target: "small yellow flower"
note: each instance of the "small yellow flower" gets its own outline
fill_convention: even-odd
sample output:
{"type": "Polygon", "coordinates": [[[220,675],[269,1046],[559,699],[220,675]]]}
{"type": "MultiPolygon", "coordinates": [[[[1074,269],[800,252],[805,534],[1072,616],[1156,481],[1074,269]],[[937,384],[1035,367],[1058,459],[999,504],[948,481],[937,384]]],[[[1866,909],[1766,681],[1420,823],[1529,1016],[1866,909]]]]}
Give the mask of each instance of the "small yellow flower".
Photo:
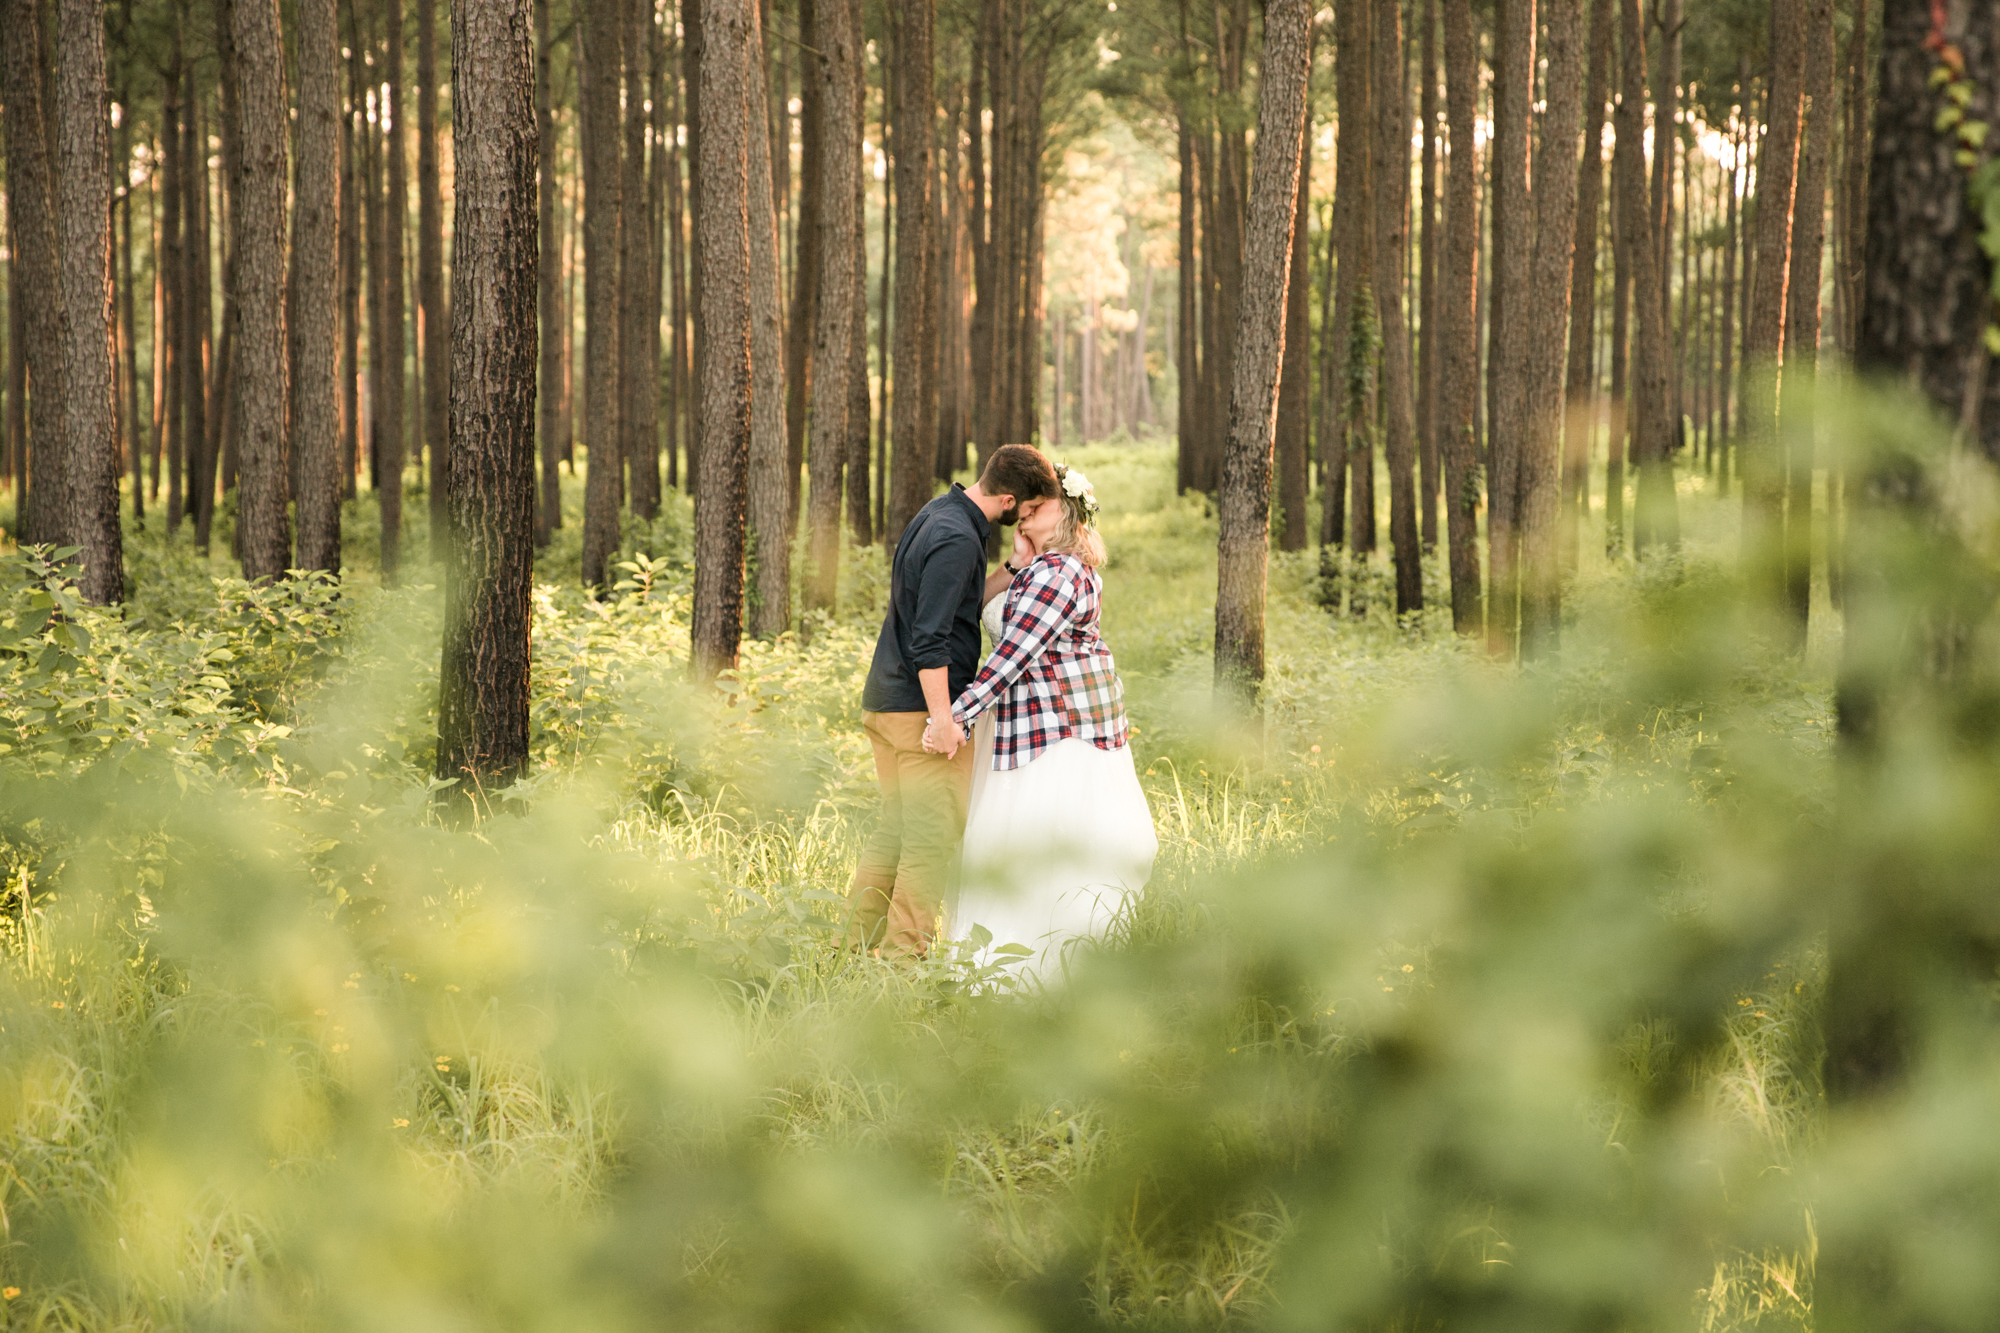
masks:
{"type": "Polygon", "coordinates": [[[395,1118],[392,1122],[392,1128],[403,1128],[409,1125],[408,1119],[404,1118],[395,1118]]]}
{"type": "Polygon", "coordinates": [[[13,1300],[20,1296],[21,1292],[20,1288],[12,1286],[8,1286],[4,1288],[0,1288],[0,1296],[9,1301],[13,1300]]]}
{"type": "Polygon", "coordinates": [[[53,1001],[51,1007],[56,1010],[64,1010],[66,1006],[63,1001],[53,1001]]]}
{"type": "Polygon", "coordinates": [[[1403,964],[1401,970],[1405,973],[1411,973],[1414,969],[1413,965],[1409,964],[1403,964]]]}

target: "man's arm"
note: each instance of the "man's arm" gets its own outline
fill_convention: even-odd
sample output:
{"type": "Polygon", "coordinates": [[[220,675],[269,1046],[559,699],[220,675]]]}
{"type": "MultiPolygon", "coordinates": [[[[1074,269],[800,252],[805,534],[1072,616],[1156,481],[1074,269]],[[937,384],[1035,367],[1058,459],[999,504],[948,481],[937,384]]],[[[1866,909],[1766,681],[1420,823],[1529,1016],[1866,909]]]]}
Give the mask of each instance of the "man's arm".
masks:
{"type": "Polygon", "coordinates": [[[965,734],[952,717],[947,666],[919,670],[918,679],[925,699],[928,717],[926,747],[952,757],[965,740],[965,734]]]}

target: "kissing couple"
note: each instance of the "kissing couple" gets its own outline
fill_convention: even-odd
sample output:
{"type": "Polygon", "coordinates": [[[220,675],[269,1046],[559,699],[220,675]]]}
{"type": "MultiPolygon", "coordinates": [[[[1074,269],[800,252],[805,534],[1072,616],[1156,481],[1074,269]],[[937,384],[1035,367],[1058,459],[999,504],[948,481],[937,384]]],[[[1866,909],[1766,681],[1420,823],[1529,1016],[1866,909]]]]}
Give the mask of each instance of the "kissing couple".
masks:
{"type": "Polygon", "coordinates": [[[1099,504],[1087,478],[1026,445],[1003,445],[992,453],[972,488],[954,484],[909,521],[894,553],[887,609],[864,690],[863,713],[881,793],[879,822],[865,845],[850,890],[851,928],[857,946],[890,957],[923,957],[938,936],[963,938],[982,925],[996,944],[1026,945],[1022,974],[1042,979],[1061,966],[1067,941],[1101,935],[1127,899],[1143,891],[1158,847],[1152,817],[1132,761],[1122,685],[1099,629],[1105,545],[1094,523],[1099,504]],[[1010,556],[988,574],[985,554],[994,524],[1016,528],[1010,556]],[[994,644],[982,660],[982,626],[994,644]],[[956,869],[960,891],[947,902],[956,869]]]}

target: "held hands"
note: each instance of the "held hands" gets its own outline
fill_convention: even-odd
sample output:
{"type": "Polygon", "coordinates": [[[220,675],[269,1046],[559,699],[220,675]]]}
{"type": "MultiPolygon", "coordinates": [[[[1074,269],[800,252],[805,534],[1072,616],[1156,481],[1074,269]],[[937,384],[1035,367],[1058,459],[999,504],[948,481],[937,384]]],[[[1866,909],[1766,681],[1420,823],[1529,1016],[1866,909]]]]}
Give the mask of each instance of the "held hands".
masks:
{"type": "Polygon", "coordinates": [[[928,717],[922,744],[926,752],[943,754],[948,758],[953,757],[966,740],[965,733],[951,717],[947,716],[942,718],[928,717]]]}

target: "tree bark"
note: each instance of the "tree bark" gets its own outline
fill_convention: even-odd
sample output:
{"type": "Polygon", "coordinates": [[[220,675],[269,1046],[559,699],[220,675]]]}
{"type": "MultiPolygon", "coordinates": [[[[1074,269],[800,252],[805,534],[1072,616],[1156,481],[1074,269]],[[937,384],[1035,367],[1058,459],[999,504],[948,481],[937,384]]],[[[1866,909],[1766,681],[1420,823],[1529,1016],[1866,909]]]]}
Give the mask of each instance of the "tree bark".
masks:
{"type": "MultiPolygon", "coordinates": [[[[339,335],[325,338],[325,312],[342,310],[339,246],[348,220],[343,216],[342,173],[314,167],[300,171],[293,220],[294,301],[287,326],[296,332],[297,357],[292,385],[292,447],[297,459],[298,568],[338,573],[341,567],[340,350],[347,336],[346,320],[338,319],[339,335]]],[[[341,162],[338,0],[299,0],[297,36],[299,83],[296,152],[300,164],[341,162]]]]}
{"type": "Polygon", "coordinates": [[[752,272],[750,226],[750,73],[756,18],[749,0],[701,0],[704,55],[699,63],[704,120],[701,147],[701,188],[694,201],[702,222],[699,252],[707,343],[700,386],[703,436],[698,453],[695,569],[691,639],[692,669],[699,680],[736,665],[741,634],[746,476],[753,420],[752,272]]]}
{"type": "Polygon", "coordinates": [[[448,535],[449,435],[448,424],[451,363],[449,316],[445,306],[443,214],[438,146],[438,86],[436,16],[437,0],[416,0],[418,13],[417,117],[419,214],[417,295],[419,307],[423,442],[429,454],[429,519],[431,527],[430,557],[434,562],[444,557],[444,543],[448,535]]]}
{"type": "Polygon", "coordinates": [[[818,366],[813,357],[821,263],[822,171],[821,145],[824,128],[821,78],[816,76],[820,58],[813,54],[819,40],[816,14],[818,0],[798,0],[801,51],[799,199],[787,348],[786,407],[788,489],[790,496],[790,529],[796,531],[804,489],[801,474],[806,458],[807,406],[818,366]]]}
{"type": "Polygon", "coordinates": [[[1784,360],[1785,373],[1780,406],[1788,487],[1783,573],[1791,650],[1800,653],[1805,647],[1809,621],[1813,532],[1814,413],[1812,404],[1821,324],[1820,287],[1824,242],[1824,203],[1837,109],[1834,97],[1835,42],[1832,0],[1805,0],[1803,7],[1805,87],[1810,116],[1802,136],[1790,252],[1784,360]]]}
{"type": "Polygon", "coordinates": [[[783,633],[790,626],[790,549],[791,475],[787,469],[785,375],[778,218],[773,183],[771,138],[766,115],[765,65],[759,33],[753,28],[748,44],[746,75],[748,163],[748,235],[752,332],[752,411],[748,463],[748,512],[756,570],[752,634],[769,639],[783,633]]]}
{"type": "Polygon", "coordinates": [[[1372,19],[1369,0],[1341,0],[1337,7],[1336,68],[1340,118],[1348,126],[1337,138],[1334,232],[1340,260],[1334,311],[1334,335],[1342,349],[1338,377],[1342,402],[1338,431],[1341,466],[1348,470],[1350,511],[1345,525],[1348,548],[1358,556],[1375,551],[1374,452],[1376,325],[1371,280],[1373,238],[1371,73],[1368,56],[1372,19]]]}
{"type": "Polygon", "coordinates": [[[211,413],[210,390],[216,380],[208,374],[212,341],[212,284],[207,141],[193,59],[185,70],[184,91],[188,114],[183,126],[183,151],[187,168],[185,175],[184,223],[186,227],[184,321],[184,451],[186,507],[195,529],[195,547],[203,556],[207,554],[215,491],[215,461],[209,430],[211,413]]]}
{"type": "Polygon", "coordinates": [[[1264,617],[1271,468],[1280,364],[1284,347],[1289,254],[1294,223],[1310,67],[1310,0],[1272,0],[1266,11],[1254,183],[1247,228],[1242,313],[1237,326],[1227,448],[1219,500],[1220,521],[1215,663],[1216,692],[1244,702],[1253,699],[1264,672],[1264,617]]]}
{"type": "Polygon", "coordinates": [[[893,549],[905,525],[932,496],[936,427],[936,392],[926,354],[936,341],[934,259],[937,246],[932,227],[932,140],[936,106],[933,88],[934,0],[905,0],[892,8],[896,29],[897,90],[893,144],[894,182],[899,217],[895,261],[893,460],[883,544],[893,549]]]}
{"type": "Polygon", "coordinates": [[[1439,266],[1437,231],[1438,199],[1438,135],[1437,0],[1420,0],[1422,29],[1419,70],[1421,137],[1418,310],[1419,332],[1416,421],[1420,464],[1419,515],[1424,550],[1434,551],[1439,536],[1437,507],[1440,487],[1438,432],[1440,381],[1437,277],[1439,266]]]}
{"type": "Polygon", "coordinates": [[[562,322],[561,283],[562,254],[557,232],[557,135],[551,86],[552,40],[549,28],[549,0],[534,0],[536,35],[535,81],[538,187],[538,253],[539,389],[537,399],[541,464],[537,544],[546,544],[551,533],[562,526],[560,472],[563,347],[567,334],[562,322]]]}
{"type": "Polygon", "coordinates": [[[21,542],[54,543],[62,541],[67,475],[63,365],[68,334],[62,317],[63,288],[56,233],[57,204],[49,135],[42,108],[44,75],[38,3],[34,0],[6,0],[0,40],[4,40],[7,201],[16,251],[11,258],[15,298],[24,317],[23,346],[28,388],[25,491],[17,491],[21,542]]]}
{"type": "Polygon", "coordinates": [[[1176,420],[1177,451],[1176,491],[1183,494],[1193,487],[1194,461],[1198,449],[1200,376],[1198,312],[1197,308],[1196,167],[1189,108],[1177,104],[1176,112],[1179,177],[1178,243],[1177,252],[1178,274],[1176,336],[1177,405],[1176,420]]]}
{"type": "Polygon", "coordinates": [[[407,181],[402,90],[403,41],[401,0],[384,0],[386,69],[383,73],[389,133],[383,136],[384,213],[381,237],[383,260],[383,359],[380,395],[377,478],[382,518],[381,556],[384,580],[393,583],[400,571],[403,477],[406,455],[406,353],[404,233],[407,222],[407,181]]]}
{"type": "Polygon", "coordinates": [[[1626,541],[1625,486],[1627,462],[1631,455],[1632,414],[1629,396],[1630,311],[1632,284],[1631,253],[1623,204],[1623,180],[1626,169],[1619,155],[1640,152],[1622,126],[1617,131],[1612,163],[1612,184],[1609,204],[1612,215],[1613,280],[1609,361],[1609,418],[1607,434],[1605,552],[1610,558],[1623,555],[1626,541]]]}
{"type": "Polygon", "coordinates": [[[1487,634],[1489,650],[1497,657],[1512,658],[1518,644],[1521,466],[1528,439],[1527,337],[1500,336],[1499,310],[1516,319],[1533,301],[1529,290],[1534,236],[1530,182],[1531,105],[1534,97],[1536,10],[1535,0],[1505,0],[1501,6],[1494,65],[1493,228],[1494,331],[1489,352],[1493,407],[1488,460],[1489,521],[1487,634]]]}
{"type": "Polygon", "coordinates": [[[237,184],[232,196],[232,263],[235,273],[235,363],[230,387],[239,458],[238,545],[246,581],[280,580],[291,565],[287,463],[285,294],[286,130],[288,118],[284,82],[284,55],[276,0],[232,0],[232,22],[237,52],[237,184]]]}
{"type": "Polygon", "coordinates": [[[1570,275],[1569,325],[1565,387],[1566,403],[1562,481],[1560,493],[1558,544],[1563,569],[1573,572],[1579,560],[1582,524],[1588,510],[1589,462],[1598,404],[1595,318],[1598,247],[1605,169],[1602,147],[1612,47],[1613,0],[1592,0],[1573,254],[1570,275]]]}
{"type": "MultiPolygon", "coordinates": [[[[1281,551],[1304,551],[1308,540],[1307,504],[1311,382],[1309,268],[1310,173],[1312,154],[1311,109],[1308,103],[1304,130],[1300,137],[1300,154],[1288,268],[1285,337],[1277,413],[1276,446],[1279,503],[1283,524],[1280,536],[1281,551]]],[[[1309,27],[1307,59],[1310,68],[1312,40],[1309,27]]],[[[1140,345],[1141,375],[1143,380],[1143,340],[1140,345]]]]}
{"type": "Polygon", "coordinates": [[[1620,181],[1620,208],[1627,236],[1628,264],[1633,274],[1632,313],[1638,327],[1632,358],[1634,455],[1640,473],[1632,523],[1634,552],[1641,555],[1653,544],[1676,548],[1679,540],[1677,507],[1672,474],[1673,426],[1667,379],[1668,357],[1661,274],[1644,166],[1645,54],[1638,0],[1622,0],[1624,94],[1619,109],[1618,134],[1632,143],[1620,181]]]}
{"type": "Polygon", "coordinates": [[[1410,120],[1402,71],[1404,60],[1399,0],[1377,0],[1373,39],[1374,71],[1372,97],[1375,114],[1375,170],[1371,173],[1375,199],[1374,287],[1381,339],[1384,440],[1390,485],[1390,535],[1396,578],[1397,616],[1420,611],[1423,607],[1421,552],[1416,512],[1416,448],[1410,340],[1404,309],[1409,173],[1410,120]]]}
{"type": "MultiPolygon", "coordinates": [[[[867,250],[865,208],[866,172],[857,169],[853,177],[853,205],[854,229],[849,239],[855,256],[852,274],[855,289],[849,310],[853,324],[848,345],[847,412],[846,437],[848,525],[854,542],[864,546],[872,541],[873,523],[870,458],[870,430],[872,407],[868,354],[867,250]]],[[[856,116],[852,132],[858,146],[865,138],[866,54],[856,60],[856,116]]],[[[864,54],[866,39],[861,0],[850,0],[850,21],[864,54]]]]}
{"type": "Polygon", "coordinates": [[[629,501],[634,516],[650,519],[658,513],[660,492],[657,432],[657,365],[651,361],[652,341],[645,325],[653,307],[648,295],[654,269],[653,240],[647,179],[648,119],[646,73],[647,55],[646,36],[653,8],[651,0],[627,0],[624,6],[623,61],[625,88],[623,119],[624,144],[620,238],[620,411],[619,455],[629,479],[629,501]]]}
{"type": "Polygon", "coordinates": [[[1771,61],[1765,135],[1757,154],[1756,265],[1744,338],[1743,438],[1739,449],[1744,483],[1743,551],[1766,586],[1774,606],[1783,602],[1784,476],[1777,425],[1777,397],[1784,338],[1803,89],[1806,0],[1773,0],[1771,15],[1771,61]]]}
{"type": "Polygon", "coordinates": [[[610,583],[609,563],[618,546],[621,331],[618,265],[622,208],[619,96],[624,0],[580,0],[581,57],[578,63],[582,117],[581,131],[585,201],[583,229],[585,277],[585,407],[590,464],[587,476],[582,581],[587,588],[610,583]]]}
{"type": "Polygon", "coordinates": [[[450,441],[444,452],[449,470],[445,629],[441,668],[437,776],[459,784],[448,800],[489,810],[490,793],[519,777],[527,763],[535,503],[537,239],[537,123],[534,74],[535,32],[529,0],[456,0],[452,7],[454,187],[450,441]]]}
{"type": "Polygon", "coordinates": [[[1444,495],[1454,630],[1463,635],[1477,635],[1483,630],[1481,576],[1477,547],[1478,476],[1474,436],[1479,388],[1479,356],[1477,310],[1479,244],[1478,197],[1480,174],[1475,145],[1478,70],[1477,41],[1468,0],[1444,0],[1446,95],[1451,150],[1447,165],[1445,223],[1439,298],[1442,339],[1441,447],[1445,474],[1444,495]]]}
{"type": "Polygon", "coordinates": [[[832,611],[837,588],[842,481],[848,450],[848,409],[857,279],[855,239],[860,221],[854,213],[860,174],[859,130],[861,79],[859,38],[847,0],[816,0],[814,52],[807,54],[805,78],[816,84],[814,99],[821,114],[817,133],[818,161],[817,290],[813,298],[814,330],[809,452],[808,575],[804,588],[806,609],[832,611]]]}
{"type": "Polygon", "coordinates": [[[1521,652],[1526,659],[1541,656],[1556,649],[1560,624],[1559,490],[1564,424],[1565,333],[1569,323],[1573,250],[1577,209],[1579,156],[1569,148],[1577,142],[1584,101],[1584,38],[1581,0],[1542,0],[1547,76],[1541,135],[1544,143],[1554,146],[1536,161],[1533,198],[1535,229],[1528,283],[1516,308],[1524,317],[1520,339],[1525,345],[1525,396],[1518,501],[1522,557],[1521,652]]]}
{"type": "Polygon", "coordinates": [[[63,477],[52,536],[57,543],[81,547],[80,591],[88,601],[104,604],[122,599],[124,578],[118,492],[120,469],[113,405],[112,314],[110,271],[110,195],[105,43],[101,6],[91,0],[60,0],[57,10],[55,211],[61,276],[63,477]]]}
{"type": "Polygon", "coordinates": [[[360,456],[360,355],[362,324],[361,282],[362,278],[361,219],[366,214],[358,160],[356,122],[364,109],[360,88],[359,35],[355,30],[353,4],[347,4],[348,102],[341,112],[339,148],[341,326],[339,375],[341,398],[341,479],[339,500],[355,498],[360,456]]]}

